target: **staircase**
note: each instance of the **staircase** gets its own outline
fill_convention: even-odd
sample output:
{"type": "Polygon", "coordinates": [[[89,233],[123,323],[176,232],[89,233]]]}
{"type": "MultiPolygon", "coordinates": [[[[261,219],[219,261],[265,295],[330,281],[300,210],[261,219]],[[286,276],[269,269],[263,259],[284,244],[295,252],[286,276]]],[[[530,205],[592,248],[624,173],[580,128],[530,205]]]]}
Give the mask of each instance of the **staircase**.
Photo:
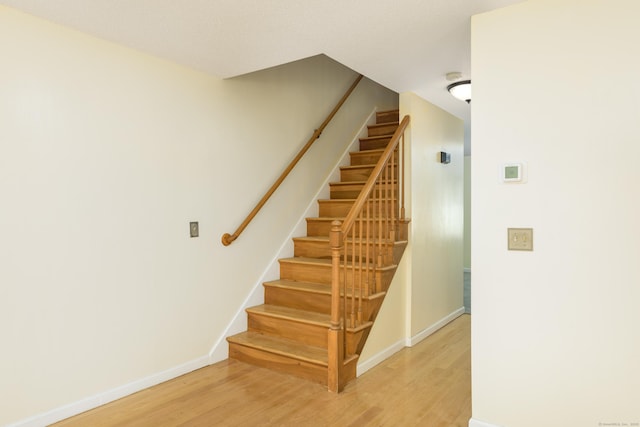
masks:
{"type": "MultiPolygon", "coordinates": [[[[330,200],[319,200],[319,218],[307,218],[307,236],[294,238],[294,257],[280,260],[280,279],[264,283],[264,304],[247,309],[248,331],[227,338],[230,358],[288,373],[326,385],[339,391],[345,383],[355,378],[357,361],[385,296],[406,245],[407,222],[401,220],[391,239],[383,238],[381,216],[387,217],[392,210],[399,218],[398,185],[398,149],[393,154],[393,163],[385,168],[385,179],[376,183],[372,193],[376,193],[376,199],[366,201],[367,217],[360,217],[358,227],[344,237],[339,250],[342,258],[337,258],[337,247],[329,241],[332,228],[340,225],[334,221],[344,221],[399,125],[399,111],[394,110],[376,113],[376,124],[368,126],[368,137],[360,139],[360,151],[350,153],[351,165],[340,168],[341,181],[330,184],[330,200]],[[338,262],[343,273],[340,277],[340,331],[333,343],[329,333],[332,329],[332,281],[337,277],[332,269],[338,262]],[[338,368],[341,386],[332,387],[330,375],[332,361],[338,368]],[[370,230],[365,239],[363,230],[370,230]],[[339,357],[331,353],[340,352],[339,357]]],[[[337,331],[337,322],[333,321],[333,331],[337,331]]]]}

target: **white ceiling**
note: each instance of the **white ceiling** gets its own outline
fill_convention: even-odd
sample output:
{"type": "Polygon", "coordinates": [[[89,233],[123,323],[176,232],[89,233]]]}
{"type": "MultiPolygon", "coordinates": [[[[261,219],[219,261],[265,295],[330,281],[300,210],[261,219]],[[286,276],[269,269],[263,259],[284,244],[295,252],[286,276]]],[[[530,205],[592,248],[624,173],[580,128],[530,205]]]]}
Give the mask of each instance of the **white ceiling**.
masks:
{"type": "Polygon", "coordinates": [[[522,1],[516,0],[185,0],[0,0],[0,3],[55,22],[192,67],[223,78],[239,75],[323,53],[375,81],[397,92],[411,91],[468,122],[470,113],[468,105],[451,97],[446,91],[446,72],[457,71],[470,78],[470,16],[522,1]]]}

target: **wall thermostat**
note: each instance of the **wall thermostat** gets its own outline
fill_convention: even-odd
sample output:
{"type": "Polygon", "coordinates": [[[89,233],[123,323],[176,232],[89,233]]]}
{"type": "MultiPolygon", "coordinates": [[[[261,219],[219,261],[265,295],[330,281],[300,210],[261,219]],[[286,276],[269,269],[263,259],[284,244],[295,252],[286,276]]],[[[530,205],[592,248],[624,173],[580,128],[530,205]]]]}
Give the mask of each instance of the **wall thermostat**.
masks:
{"type": "Polygon", "coordinates": [[[522,180],[523,168],[521,163],[510,163],[508,164],[504,164],[502,168],[502,178],[503,182],[521,182],[522,180]]]}

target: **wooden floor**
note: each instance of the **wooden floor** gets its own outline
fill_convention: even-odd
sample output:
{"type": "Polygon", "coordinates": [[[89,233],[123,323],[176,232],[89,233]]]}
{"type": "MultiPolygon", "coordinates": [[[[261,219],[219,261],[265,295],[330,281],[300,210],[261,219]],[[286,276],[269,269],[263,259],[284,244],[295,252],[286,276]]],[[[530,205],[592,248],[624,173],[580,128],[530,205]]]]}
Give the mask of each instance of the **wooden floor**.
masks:
{"type": "Polygon", "coordinates": [[[57,426],[269,426],[381,426],[466,427],[471,416],[470,368],[470,315],[463,315],[416,346],[404,349],[349,384],[341,394],[330,394],[323,386],[232,360],[223,361],[61,422],[57,426]]]}

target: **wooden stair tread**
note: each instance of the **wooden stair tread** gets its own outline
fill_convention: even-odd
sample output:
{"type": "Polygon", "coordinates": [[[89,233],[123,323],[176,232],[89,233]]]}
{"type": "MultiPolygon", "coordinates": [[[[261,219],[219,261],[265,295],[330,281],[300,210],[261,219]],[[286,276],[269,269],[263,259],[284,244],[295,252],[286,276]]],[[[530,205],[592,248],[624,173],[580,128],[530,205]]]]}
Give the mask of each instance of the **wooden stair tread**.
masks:
{"type": "MultiPolygon", "coordinates": [[[[318,199],[319,204],[320,203],[342,203],[346,204],[351,203],[351,204],[355,203],[357,199],[351,198],[345,198],[343,199],[318,199]]],[[[378,198],[375,200],[369,200],[369,203],[375,203],[380,201],[384,202],[397,201],[397,198],[391,198],[381,197],[383,198],[378,198]]]]}
{"type": "Polygon", "coordinates": [[[340,169],[343,170],[351,170],[362,169],[375,168],[376,164],[365,164],[363,165],[354,165],[340,166],[340,169]]]}
{"type": "MultiPolygon", "coordinates": [[[[329,236],[302,236],[293,238],[294,241],[299,241],[320,242],[325,242],[329,243],[329,236]]],[[[397,240],[392,243],[395,245],[399,245],[408,243],[408,240],[397,240]]],[[[378,239],[374,237],[369,239],[369,242],[377,244],[378,243],[378,239]]],[[[348,237],[343,240],[350,242],[353,240],[351,237],[348,237]]],[[[357,237],[355,239],[356,242],[362,240],[361,238],[357,237]]],[[[385,243],[387,242],[382,242],[385,243]]]]}
{"type": "MultiPolygon", "coordinates": [[[[366,184],[367,181],[337,181],[333,182],[330,182],[329,185],[362,185],[366,184]]],[[[395,179],[393,180],[385,180],[377,181],[377,184],[383,184],[387,183],[396,184],[397,180],[395,179]]]]}
{"type": "MultiPolygon", "coordinates": [[[[388,135],[383,135],[371,136],[357,138],[361,141],[375,141],[385,139],[389,139],[394,135],[392,134],[386,134],[388,135]]],[[[363,150],[368,152],[374,150],[363,150]]]]}
{"type": "MultiPolygon", "coordinates": [[[[328,258],[320,258],[298,257],[293,257],[289,258],[283,258],[278,261],[283,262],[303,264],[314,265],[322,265],[331,267],[332,263],[332,260],[328,258]]],[[[389,270],[397,268],[397,264],[390,264],[377,267],[376,266],[376,270],[381,271],[389,270]]],[[[346,263],[347,267],[350,268],[352,265],[351,261],[346,263]]],[[[366,268],[368,263],[363,262],[361,267],[366,268]]],[[[356,262],[356,266],[360,266],[360,262],[356,262]]],[[[342,267],[345,265],[341,262],[340,266],[342,267]]]]}
{"type": "Polygon", "coordinates": [[[318,365],[325,367],[328,366],[328,357],[327,350],[322,348],[303,344],[289,339],[259,333],[251,331],[248,331],[226,338],[229,343],[245,346],[268,352],[318,365]]]}
{"type": "Polygon", "coordinates": [[[378,127],[382,127],[392,125],[399,125],[399,121],[397,120],[393,120],[391,121],[390,121],[378,123],[367,125],[370,128],[378,127]]]}
{"type": "MultiPolygon", "coordinates": [[[[385,150],[385,148],[376,148],[372,149],[355,151],[352,151],[349,153],[350,157],[357,157],[364,156],[362,157],[378,156],[383,154],[385,150]]],[[[358,138],[361,140],[367,138],[358,138]]],[[[378,138],[380,137],[376,137],[374,138],[378,138]]]]}
{"type": "Polygon", "coordinates": [[[331,266],[332,260],[330,259],[321,258],[299,257],[292,257],[288,258],[283,258],[278,261],[283,262],[289,262],[304,263],[316,265],[319,264],[327,265],[331,266]]]}
{"type": "Polygon", "coordinates": [[[293,240],[296,241],[323,241],[329,242],[329,237],[327,236],[301,236],[299,237],[294,237],[293,240]]]}
{"type": "MultiPolygon", "coordinates": [[[[324,295],[331,295],[331,287],[326,284],[280,279],[264,283],[264,286],[269,287],[276,287],[295,290],[324,295]]],[[[362,300],[370,300],[382,297],[387,293],[385,292],[379,292],[377,293],[373,293],[368,296],[364,296],[362,300]]],[[[351,296],[351,290],[350,288],[347,295],[351,296]]]]}
{"type": "Polygon", "coordinates": [[[330,315],[326,314],[308,311],[282,306],[263,304],[262,305],[251,307],[246,309],[247,313],[259,314],[272,317],[290,320],[305,324],[325,326],[328,328],[330,325],[330,315]]]}
{"type": "MultiPolygon", "coordinates": [[[[248,308],[246,311],[249,313],[263,314],[269,316],[298,322],[306,324],[326,327],[328,329],[331,323],[329,314],[315,312],[303,310],[282,306],[264,304],[257,306],[248,308]]],[[[355,327],[346,327],[347,331],[352,332],[356,332],[370,327],[374,322],[366,321],[355,327]]]]}
{"type": "MultiPolygon", "coordinates": [[[[374,149],[362,151],[353,151],[348,154],[352,155],[367,155],[379,153],[381,154],[384,153],[385,149],[383,148],[379,148],[381,149],[374,149]]],[[[374,139],[387,138],[386,136],[384,137],[363,137],[358,139],[374,139]]]]}
{"type": "Polygon", "coordinates": [[[331,289],[330,285],[319,283],[298,281],[282,279],[266,282],[264,284],[265,287],[276,287],[288,289],[292,289],[299,290],[311,293],[326,295],[331,295],[331,289]]]}
{"type": "MultiPolygon", "coordinates": [[[[346,217],[307,217],[306,220],[309,221],[325,221],[332,222],[337,220],[338,221],[344,221],[346,217]]],[[[385,217],[387,216],[380,217],[372,215],[368,220],[371,221],[376,221],[380,219],[384,221],[389,220],[392,218],[390,217],[385,217]]],[[[367,218],[363,218],[363,222],[367,220],[367,218]]],[[[372,214],[378,213],[376,212],[372,212],[372,214]]]]}
{"type": "Polygon", "coordinates": [[[359,332],[366,329],[371,327],[374,323],[371,321],[365,321],[367,322],[363,322],[359,325],[354,327],[346,327],[347,331],[352,333],[355,332],[359,332]]]}

